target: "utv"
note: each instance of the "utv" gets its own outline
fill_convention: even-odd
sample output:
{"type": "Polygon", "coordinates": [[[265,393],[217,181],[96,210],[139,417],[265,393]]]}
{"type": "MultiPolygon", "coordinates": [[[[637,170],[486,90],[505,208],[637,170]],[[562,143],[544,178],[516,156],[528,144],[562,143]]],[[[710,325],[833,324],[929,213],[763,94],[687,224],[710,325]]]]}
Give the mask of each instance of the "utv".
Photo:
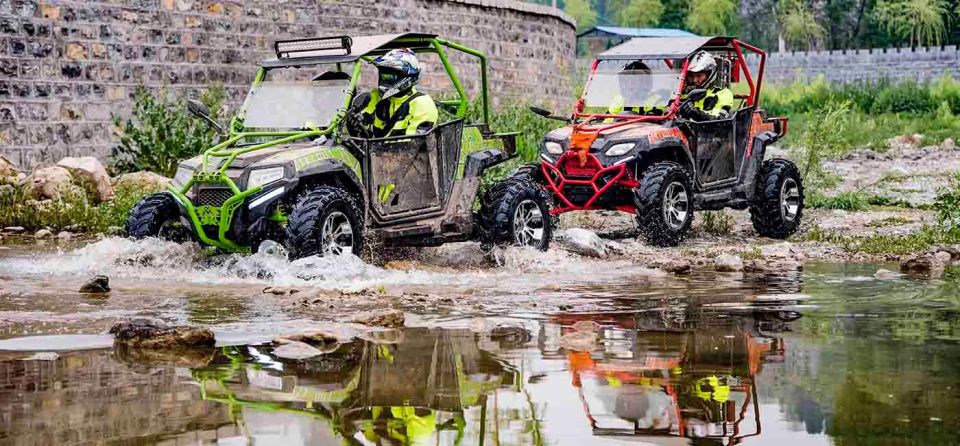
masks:
{"type": "Polygon", "coordinates": [[[750,209],[753,227],[762,235],[782,239],[797,231],[803,210],[803,185],[796,165],[784,159],[763,160],[766,147],[785,135],[788,121],[784,117],[768,118],[758,104],[766,54],[759,49],[729,37],[691,37],[687,38],[636,38],[599,54],[593,65],[584,91],[570,119],[554,116],[547,110],[532,108],[535,113],[572,124],[548,133],[540,145],[540,164],[523,166],[511,176],[539,183],[553,195],[552,215],[579,210],[609,209],[636,213],[639,229],[649,243],[660,246],[676,245],[688,234],[695,210],[750,209]],[[738,104],[726,119],[698,122],[677,116],[682,102],[703,99],[706,91],[701,89],[683,95],[689,56],[700,50],[708,51],[719,63],[714,87],[728,87],[739,82],[738,104]],[[743,50],[757,54],[757,77],[752,75],[743,50]],[[634,112],[612,113],[611,104],[621,105],[634,112]],[[641,70],[627,68],[643,66],[641,70]]]}
{"type": "MultiPolygon", "coordinates": [[[[126,227],[131,237],[189,238],[230,253],[256,251],[265,241],[282,242],[293,258],[348,252],[359,255],[368,236],[387,246],[426,246],[481,237],[486,243],[503,242],[548,249],[551,232],[547,194],[535,184],[515,178],[490,186],[476,214],[474,205],[483,172],[515,156],[518,133],[494,133],[488,128],[487,63],[483,53],[428,34],[410,33],[350,38],[346,36],[279,41],[275,45],[276,58],[262,62],[241,110],[225,132],[200,102],[190,100],[190,110],[219,131],[222,141],[195,158],[180,163],[170,190],[143,198],[132,210],[126,227]],[[443,66],[454,99],[437,101],[442,121],[427,134],[373,139],[351,134],[349,123],[360,113],[351,106],[364,72],[373,70],[371,60],[395,48],[409,48],[419,55],[430,54],[443,66]],[[447,55],[448,48],[473,57],[479,63],[482,121],[465,125],[470,100],[447,55]]],[[[368,75],[366,84],[376,85],[376,76],[368,75]]]]}

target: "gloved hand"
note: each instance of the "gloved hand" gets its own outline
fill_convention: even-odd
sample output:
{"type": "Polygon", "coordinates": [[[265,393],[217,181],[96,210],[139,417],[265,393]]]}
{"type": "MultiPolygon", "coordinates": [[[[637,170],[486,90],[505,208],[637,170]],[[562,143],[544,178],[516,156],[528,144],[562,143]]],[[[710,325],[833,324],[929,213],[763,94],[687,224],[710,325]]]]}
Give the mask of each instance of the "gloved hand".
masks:
{"type": "Polygon", "coordinates": [[[714,119],[712,116],[701,110],[695,107],[693,101],[686,101],[679,107],[678,113],[682,116],[695,121],[709,121],[714,119]]]}

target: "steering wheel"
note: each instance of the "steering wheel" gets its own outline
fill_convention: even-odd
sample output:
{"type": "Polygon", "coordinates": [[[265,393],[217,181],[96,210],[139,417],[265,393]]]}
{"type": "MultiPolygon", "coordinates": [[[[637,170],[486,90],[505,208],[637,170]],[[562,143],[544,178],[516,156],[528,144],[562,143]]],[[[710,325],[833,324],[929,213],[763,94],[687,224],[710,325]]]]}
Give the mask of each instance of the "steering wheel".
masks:
{"type": "Polygon", "coordinates": [[[343,124],[346,128],[346,133],[351,136],[366,139],[372,138],[373,134],[368,126],[364,124],[364,120],[359,110],[349,109],[344,116],[343,124]]]}

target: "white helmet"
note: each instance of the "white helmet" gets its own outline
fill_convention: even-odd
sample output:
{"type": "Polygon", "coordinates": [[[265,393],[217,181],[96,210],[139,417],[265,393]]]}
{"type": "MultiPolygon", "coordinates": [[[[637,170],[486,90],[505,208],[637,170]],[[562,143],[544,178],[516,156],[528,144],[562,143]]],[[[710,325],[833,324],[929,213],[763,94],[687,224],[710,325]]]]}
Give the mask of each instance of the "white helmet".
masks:
{"type": "Polygon", "coordinates": [[[717,76],[717,63],[714,57],[707,52],[702,50],[700,50],[692,55],[689,59],[688,69],[688,73],[707,73],[708,75],[705,81],[700,85],[694,86],[700,88],[712,84],[717,76]]]}

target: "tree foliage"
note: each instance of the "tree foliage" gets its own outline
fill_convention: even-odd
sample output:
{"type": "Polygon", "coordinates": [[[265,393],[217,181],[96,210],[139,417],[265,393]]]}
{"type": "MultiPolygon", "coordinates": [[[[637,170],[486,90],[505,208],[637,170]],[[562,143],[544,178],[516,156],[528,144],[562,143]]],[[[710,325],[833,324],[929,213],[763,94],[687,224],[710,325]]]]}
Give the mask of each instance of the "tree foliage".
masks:
{"type": "Polygon", "coordinates": [[[812,11],[800,0],[780,0],[780,12],[781,34],[786,41],[792,48],[801,49],[808,49],[817,47],[819,42],[825,34],[825,29],[817,20],[812,11]]]}
{"type": "Polygon", "coordinates": [[[657,25],[659,22],[664,10],[664,6],[660,0],[631,0],[618,12],[618,24],[627,27],[647,27],[657,25]]]}
{"type": "Polygon", "coordinates": [[[594,9],[592,4],[587,0],[566,0],[564,8],[564,12],[571,16],[575,21],[576,19],[578,29],[583,30],[594,26],[597,22],[597,13],[594,9]]]}
{"type": "Polygon", "coordinates": [[[912,45],[939,45],[944,39],[946,35],[946,26],[950,19],[950,10],[945,0],[879,0],[874,11],[876,20],[888,31],[895,36],[906,39],[912,45]]]}
{"type": "Polygon", "coordinates": [[[737,15],[738,2],[731,0],[693,0],[686,20],[686,24],[689,29],[694,32],[703,35],[722,35],[727,34],[730,23],[737,15]]]}

